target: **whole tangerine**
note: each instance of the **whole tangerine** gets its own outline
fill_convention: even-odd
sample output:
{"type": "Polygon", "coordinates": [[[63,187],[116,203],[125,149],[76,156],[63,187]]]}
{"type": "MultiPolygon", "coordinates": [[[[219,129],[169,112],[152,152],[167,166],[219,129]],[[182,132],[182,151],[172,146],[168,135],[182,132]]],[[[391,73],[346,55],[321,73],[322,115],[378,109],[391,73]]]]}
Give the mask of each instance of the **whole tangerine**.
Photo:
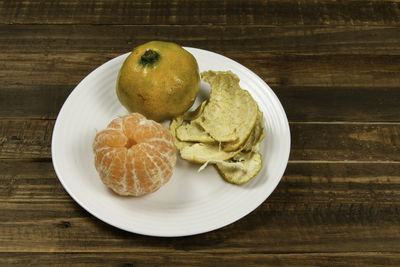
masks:
{"type": "Polygon", "coordinates": [[[159,41],[153,41],[137,46],[126,59],[119,71],[116,88],[116,93],[121,104],[130,112],[138,112],[150,119],[158,121],[163,121],[184,113],[193,105],[200,88],[200,81],[199,68],[196,60],[193,55],[176,43],[159,41]]]}

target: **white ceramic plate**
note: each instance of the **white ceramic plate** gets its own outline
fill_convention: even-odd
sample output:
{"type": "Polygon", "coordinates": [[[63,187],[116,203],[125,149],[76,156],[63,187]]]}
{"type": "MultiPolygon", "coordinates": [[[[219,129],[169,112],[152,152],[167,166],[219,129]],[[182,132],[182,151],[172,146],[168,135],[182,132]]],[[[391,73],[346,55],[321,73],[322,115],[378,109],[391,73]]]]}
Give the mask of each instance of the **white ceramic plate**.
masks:
{"type": "MultiPolygon", "coordinates": [[[[264,115],[264,123],[266,136],[261,146],[261,153],[263,157],[263,167],[257,176],[245,185],[238,186],[227,183],[219,175],[213,166],[209,166],[201,172],[197,172],[200,165],[189,163],[179,158],[172,177],[168,183],[156,192],[139,198],[129,197],[120,197],[108,190],[102,183],[94,167],[94,157],[91,147],[97,130],[103,129],[114,118],[127,112],[121,105],[116,96],[115,89],[117,74],[128,53],[115,58],[100,66],[79,83],[65,102],[57,118],[52,139],[52,154],[54,167],[60,181],[71,197],[90,213],[106,223],[127,231],[152,236],[184,236],[202,233],[217,229],[234,222],[248,214],[265,201],[279,183],[287,164],[290,150],[290,134],[288,122],[284,111],[277,97],[266,83],[251,71],[233,60],[215,53],[195,48],[184,48],[194,55],[198,62],[201,71],[210,70],[231,70],[241,78],[240,86],[249,91],[258,104],[264,115]]],[[[193,108],[209,95],[209,86],[202,82],[200,94],[193,108]]]]}

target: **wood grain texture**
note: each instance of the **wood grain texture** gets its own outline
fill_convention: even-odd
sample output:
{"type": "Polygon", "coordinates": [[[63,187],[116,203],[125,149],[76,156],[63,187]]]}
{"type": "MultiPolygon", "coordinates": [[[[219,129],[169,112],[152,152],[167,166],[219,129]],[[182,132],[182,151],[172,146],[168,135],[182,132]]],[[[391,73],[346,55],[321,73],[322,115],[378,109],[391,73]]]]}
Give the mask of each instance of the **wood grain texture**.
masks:
{"type": "MultiPolygon", "coordinates": [[[[305,204],[330,203],[338,201],[344,204],[400,204],[400,198],[396,197],[400,194],[400,163],[370,162],[359,163],[355,162],[313,162],[309,161],[301,162],[290,161],[282,181],[268,202],[290,202],[294,204],[305,204]]],[[[50,159],[0,159],[0,166],[1,188],[0,195],[0,200],[10,202],[45,202],[49,199],[62,202],[71,200],[60,184],[55,173],[50,159]]],[[[396,220],[397,216],[391,219],[396,220]]]]}
{"type": "Polygon", "coordinates": [[[325,0],[239,0],[223,1],[201,0],[194,1],[62,0],[49,1],[35,0],[0,1],[0,266],[94,266],[98,265],[129,266],[400,266],[400,252],[400,108],[400,0],[343,1],[325,0]],[[96,67],[144,42],[157,39],[209,50],[228,56],[252,70],[270,85],[282,103],[290,121],[292,148],[289,162],[282,180],[269,198],[245,218],[225,227],[205,234],[180,238],[157,238],[128,233],[102,222],[80,207],[66,192],[57,178],[51,160],[51,137],[56,117],[62,105],[75,86],[96,67]]]}
{"type": "Polygon", "coordinates": [[[400,55],[400,29],[395,26],[370,26],[366,25],[356,26],[351,25],[343,26],[337,26],[323,25],[319,26],[309,25],[276,27],[260,25],[249,26],[233,25],[221,26],[191,25],[187,26],[173,25],[169,26],[159,25],[138,26],[133,25],[0,25],[0,43],[1,53],[5,55],[15,53],[29,52],[55,56],[59,53],[79,53],[91,53],[103,57],[115,53],[128,52],[136,46],[144,42],[152,40],[173,41],[183,46],[189,46],[211,50],[217,52],[237,52],[241,53],[260,52],[275,55],[285,54],[289,56],[298,54],[311,56],[323,54],[334,55],[400,55]]]}
{"type": "Polygon", "coordinates": [[[171,26],[124,26],[120,27],[105,25],[94,26],[82,25],[75,26],[55,25],[0,25],[0,77],[3,82],[0,86],[0,117],[50,118],[54,119],[67,96],[80,81],[94,69],[113,57],[129,51],[136,45],[155,38],[163,40],[175,40],[183,45],[197,47],[221,53],[235,60],[251,69],[269,84],[283,103],[291,121],[399,121],[400,111],[397,104],[400,98],[400,29],[395,27],[361,26],[342,27],[324,26],[275,27],[253,26],[244,28],[240,26],[189,26],[185,27],[171,26]]]}
{"type": "MultiPolygon", "coordinates": [[[[290,123],[292,139],[290,160],[344,161],[393,161],[400,162],[400,154],[395,152],[400,150],[400,124],[396,123],[395,124],[375,123],[371,124],[353,123],[290,123]]],[[[54,120],[24,120],[0,120],[0,158],[34,158],[38,159],[47,158],[51,158],[51,137],[54,125],[54,120]]]]}
{"type": "Polygon", "coordinates": [[[372,161],[380,160],[381,161],[400,161],[400,154],[395,152],[400,150],[400,124],[369,124],[367,125],[355,123],[351,124],[312,124],[299,124],[290,124],[292,139],[292,146],[290,159],[297,160],[349,160],[372,161]]]}
{"type": "Polygon", "coordinates": [[[247,255],[258,254],[305,253],[333,253],[366,252],[383,253],[399,251],[400,228],[397,217],[392,215],[400,213],[400,163],[290,163],[280,184],[267,201],[245,218],[221,229],[206,234],[182,238],[154,238],[128,233],[103,223],[83,210],[63,189],[56,177],[50,161],[14,160],[0,160],[0,250],[10,252],[86,252],[109,253],[114,252],[139,253],[152,253],[163,254],[187,252],[225,254],[237,253],[247,255]]]}
{"type": "Polygon", "coordinates": [[[154,1],[114,1],[110,0],[96,1],[29,1],[0,1],[0,23],[13,24],[131,24],[146,25],[153,24],[173,25],[177,24],[190,25],[206,24],[229,25],[235,24],[246,25],[315,25],[319,24],[340,25],[372,25],[395,24],[399,23],[400,5],[398,1],[334,1],[330,0],[314,1],[305,0],[301,1],[281,0],[253,0],[249,1],[237,0],[214,1],[210,0],[192,1],[164,1],[160,0],[154,1]]]}
{"type": "Polygon", "coordinates": [[[156,255],[148,253],[135,253],[134,255],[127,253],[4,253],[0,254],[0,264],[16,266],[38,265],[43,266],[52,266],[56,264],[58,266],[106,266],[136,267],[153,265],[172,266],[238,266],[305,266],[309,267],[330,266],[344,266],[348,267],[357,266],[398,266],[400,263],[399,255],[395,253],[359,253],[355,252],[343,253],[312,253],[308,254],[300,253],[271,254],[259,253],[234,254],[226,253],[209,253],[184,252],[180,253],[160,253],[156,255]]]}
{"type": "Polygon", "coordinates": [[[340,86],[324,87],[320,86],[310,87],[307,86],[303,87],[292,86],[294,87],[278,86],[273,88],[281,102],[290,121],[295,122],[367,122],[389,122],[398,123],[400,119],[398,104],[400,99],[400,87],[368,87],[368,85],[359,87],[348,87],[340,86]]]}
{"type": "Polygon", "coordinates": [[[41,120],[5,120],[0,122],[0,152],[2,158],[51,158],[51,138],[55,121],[41,120]]]}

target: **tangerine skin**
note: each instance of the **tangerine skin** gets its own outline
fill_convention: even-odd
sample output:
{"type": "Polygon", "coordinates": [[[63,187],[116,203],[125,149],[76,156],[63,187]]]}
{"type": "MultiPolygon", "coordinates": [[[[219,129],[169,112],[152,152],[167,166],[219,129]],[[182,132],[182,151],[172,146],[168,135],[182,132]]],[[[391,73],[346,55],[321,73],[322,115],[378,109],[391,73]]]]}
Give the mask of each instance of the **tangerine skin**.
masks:
{"type": "Polygon", "coordinates": [[[116,118],[110,122],[107,128],[97,133],[92,146],[95,157],[95,167],[103,183],[119,195],[128,196],[140,196],[154,192],[170,180],[173,172],[173,168],[176,163],[176,150],[173,143],[173,137],[166,127],[152,120],[148,120],[142,115],[138,113],[132,113],[122,117],[116,118]]]}
{"type": "Polygon", "coordinates": [[[124,62],[119,72],[117,81],[116,92],[119,100],[124,107],[130,112],[139,112],[148,118],[160,122],[177,116],[187,111],[193,104],[199,91],[200,83],[199,67],[194,56],[175,43],[158,41],[153,41],[140,45],[134,49],[124,62]],[[149,49],[159,55],[149,61],[143,61],[142,57],[149,49]]]}

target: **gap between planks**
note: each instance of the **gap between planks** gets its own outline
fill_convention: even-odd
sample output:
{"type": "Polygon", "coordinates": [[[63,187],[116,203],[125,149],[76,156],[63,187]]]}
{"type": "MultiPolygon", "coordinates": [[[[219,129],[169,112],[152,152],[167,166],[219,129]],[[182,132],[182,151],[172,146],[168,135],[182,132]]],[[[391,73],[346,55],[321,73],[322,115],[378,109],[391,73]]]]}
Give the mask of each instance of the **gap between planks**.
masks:
{"type": "Polygon", "coordinates": [[[400,121],[398,122],[383,122],[371,121],[373,122],[365,121],[366,122],[360,121],[333,121],[329,122],[317,121],[289,121],[289,124],[310,124],[321,125],[325,124],[334,125],[336,124],[341,125],[400,125],[400,121]]]}
{"type": "Polygon", "coordinates": [[[332,164],[400,164],[400,161],[376,161],[370,160],[372,161],[352,160],[334,160],[336,161],[330,160],[289,160],[288,163],[291,164],[321,164],[325,163],[332,164]]]}
{"type": "MultiPolygon", "coordinates": [[[[289,124],[303,124],[314,125],[312,124],[319,125],[325,125],[323,124],[332,125],[336,125],[334,124],[343,125],[400,125],[400,121],[385,122],[385,121],[379,122],[381,121],[325,121],[289,121],[289,124]]],[[[56,118],[34,117],[0,117],[0,121],[5,120],[9,121],[10,120],[19,121],[34,120],[38,120],[56,121],[56,118]]]]}
{"type": "MultiPolygon", "coordinates": [[[[302,256],[306,255],[313,256],[379,256],[396,256],[400,258],[399,252],[395,250],[391,251],[389,250],[380,252],[380,251],[367,250],[363,251],[356,250],[352,251],[339,251],[334,252],[328,251],[314,251],[312,252],[299,250],[295,252],[289,251],[270,251],[266,250],[261,252],[246,252],[243,254],[250,255],[275,255],[298,256],[302,256]]],[[[47,251],[47,250],[36,249],[26,250],[16,250],[0,249],[0,255],[6,253],[25,254],[45,254],[49,253],[54,254],[117,254],[121,253],[132,252],[123,248],[119,250],[104,250],[84,249],[86,250],[78,249],[68,249],[61,251],[56,249],[47,251]]],[[[173,254],[177,255],[182,254],[189,255],[187,254],[206,255],[210,254],[217,255],[222,255],[237,254],[237,251],[224,250],[216,251],[212,249],[210,250],[203,250],[194,252],[182,251],[162,251],[156,253],[163,254],[173,254]]],[[[149,251],[145,250],[140,250],[135,253],[149,253],[149,251]]],[[[143,238],[152,238],[151,236],[139,235],[143,238]]],[[[128,234],[136,235],[135,233],[125,232],[128,234]]],[[[169,239],[177,239],[173,237],[169,239]]],[[[186,237],[190,238],[191,236],[186,237]]]]}
{"type": "MultiPolygon", "coordinates": [[[[301,255],[307,255],[322,256],[326,255],[333,256],[345,256],[358,255],[373,256],[378,255],[385,256],[385,255],[389,256],[391,255],[400,257],[399,251],[386,251],[382,252],[378,251],[363,251],[355,250],[353,251],[334,252],[326,251],[316,251],[312,252],[304,251],[289,252],[291,251],[284,252],[284,251],[278,252],[280,251],[251,252],[247,252],[246,255],[260,255],[264,254],[277,255],[294,255],[292,256],[301,255]]],[[[9,251],[5,252],[0,250],[0,254],[9,253],[21,254],[30,253],[44,254],[48,253],[55,254],[67,254],[71,253],[76,254],[113,254],[124,253],[122,250],[121,252],[115,251],[109,251],[87,250],[83,251],[79,250],[72,250],[72,252],[56,251],[47,252],[39,251],[9,251]]],[[[234,254],[231,252],[227,252],[223,251],[219,252],[214,251],[210,252],[206,251],[196,251],[192,252],[184,251],[176,251],[172,254],[216,254],[220,255],[229,254],[234,254]]],[[[149,237],[147,236],[140,236],[143,237],[149,237]]],[[[169,239],[175,239],[174,237],[169,239]]],[[[129,234],[129,232],[126,233],[129,234]]]]}
{"type": "MultiPolygon", "coordinates": [[[[369,160],[371,161],[366,160],[362,161],[363,160],[288,160],[288,164],[400,164],[400,161],[377,161],[369,160]]],[[[36,162],[44,162],[51,163],[52,161],[51,157],[49,158],[27,158],[23,159],[19,158],[0,158],[0,162],[2,161],[27,162],[25,161],[36,162]]]]}
{"type": "Polygon", "coordinates": [[[215,28],[219,28],[223,27],[232,28],[238,27],[239,28],[334,28],[338,29],[347,28],[367,28],[371,29],[392,28],[398,28],[398,24],[367,24],[365,23],[355,24],[290,24],[264,25],[266,24],[248,24],[232,23],[228,24],[224,23],[191,24],[176,23],[166,24],[141,24],[135,23],[131,24],[93,23],[41,23],[43,22],[33,23],[13,22],[11,23],[0,23],[0,26],[8,26],[12,27],[25,26],[73,26],[71,27],[80,26],[92,26],[96,27],[100,26],[121,27],[160,27],[164,28],[169,27],[196,27],[215,28]]]}

